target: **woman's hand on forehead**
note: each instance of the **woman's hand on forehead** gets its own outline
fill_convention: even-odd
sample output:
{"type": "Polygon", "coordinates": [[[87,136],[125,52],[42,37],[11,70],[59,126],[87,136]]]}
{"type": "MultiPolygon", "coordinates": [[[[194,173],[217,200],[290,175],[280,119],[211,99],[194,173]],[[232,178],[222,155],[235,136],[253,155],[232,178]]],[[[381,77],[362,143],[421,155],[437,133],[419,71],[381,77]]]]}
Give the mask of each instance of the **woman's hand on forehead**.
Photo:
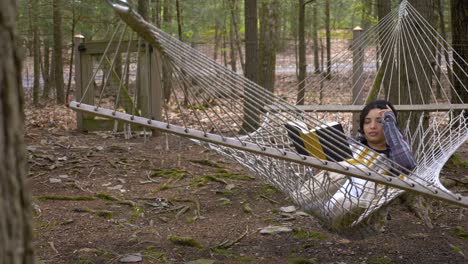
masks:
{"type": "Polygon", "coordinates": [[[392,112],[392,109],[387,105],[385,106],[388,108],[379,110],[379,114],[382,119],[384,118],[384,114],[387,112],[392,112]]]}

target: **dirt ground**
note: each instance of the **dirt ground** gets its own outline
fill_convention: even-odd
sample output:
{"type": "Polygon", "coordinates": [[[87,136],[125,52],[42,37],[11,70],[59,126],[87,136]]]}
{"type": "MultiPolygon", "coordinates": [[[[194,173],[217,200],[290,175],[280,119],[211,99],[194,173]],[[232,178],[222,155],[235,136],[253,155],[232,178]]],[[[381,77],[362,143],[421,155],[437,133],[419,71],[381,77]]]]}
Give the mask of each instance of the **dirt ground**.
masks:
{"type": "MultiPolygon", "coordinates": [[[[30,179],[35,213],[34,222],[36,251],[39,263],[468,263],[468,210],[432,200],[433,210],[431,217],[434,226],[431,230],[403,206],[397,203],[391,207],[389,220],[383,233],[361,239],[340,236],[325,229],[313,218],[298,211],[287,213],[280,208],[294,205],[285,195],[255,179],[253,175],[238,165],[198,146],[187,139],[168,135],[153,137],[136,136],[127,140],[122,134],[101,133],[78,133],[74,128],[73,114],[67,109],[54,107],[26,110],[28,120],[25,135],[29,155],[30,179]],[[269,226],[289,227],[293,231],[274,234],[261,234],[260,230],[269,226]],[[55,119],[59,114],[70,118],[55,119]]],[[[445,177],[458,179],[458,190],[467,194],[467,149],[465,145],[443,171],[445,177]]]]}

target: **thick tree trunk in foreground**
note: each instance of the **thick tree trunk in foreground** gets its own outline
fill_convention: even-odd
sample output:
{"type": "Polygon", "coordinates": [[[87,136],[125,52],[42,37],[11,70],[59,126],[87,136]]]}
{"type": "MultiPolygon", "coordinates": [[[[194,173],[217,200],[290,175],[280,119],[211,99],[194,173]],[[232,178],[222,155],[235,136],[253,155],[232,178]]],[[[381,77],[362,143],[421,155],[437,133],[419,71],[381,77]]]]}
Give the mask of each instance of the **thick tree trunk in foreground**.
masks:
{"type": "Polygon", "coordinates": [[[0,1],[0,59],[0,104],[0,221],[0,263],[18,264],[23,263],[34,263],[32,244],[32,227],[31,222],[32,218],[31,211],[29,191],[26,187],[25,181],[27,176],[25,147],[23,139],[23,117],[21,113],[23,104],[21,90],[21,67],[15,44],[16,40],[16,0],[0,1]]]}

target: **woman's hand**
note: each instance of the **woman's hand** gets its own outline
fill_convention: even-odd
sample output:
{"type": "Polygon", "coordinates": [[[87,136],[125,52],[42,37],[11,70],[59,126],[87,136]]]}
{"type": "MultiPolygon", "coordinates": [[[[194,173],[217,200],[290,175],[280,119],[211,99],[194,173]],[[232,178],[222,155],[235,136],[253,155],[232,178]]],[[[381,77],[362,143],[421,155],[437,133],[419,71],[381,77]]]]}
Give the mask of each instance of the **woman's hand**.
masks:
{"type": "Polygon", "coordinates": [[[382,119],[384,119],[384,116],[386,112],[393,112],[391,108],[387,105],[386,104],[387,109],[383,109],[379,111],[379,114],[382,119]]]}

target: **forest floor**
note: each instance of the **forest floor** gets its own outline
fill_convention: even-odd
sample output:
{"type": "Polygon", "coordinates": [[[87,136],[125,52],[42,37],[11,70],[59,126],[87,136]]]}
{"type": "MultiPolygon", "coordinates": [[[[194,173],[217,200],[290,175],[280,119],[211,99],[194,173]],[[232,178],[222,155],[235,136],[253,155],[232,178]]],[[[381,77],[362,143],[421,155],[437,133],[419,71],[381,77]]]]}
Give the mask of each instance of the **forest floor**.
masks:
{"type": "MultiPolygon", "coordinates": [[[[359,239],[342,236],[324,229],[317,220],[299,211],[285,212],[284,208],[294,204],[283,194],[254,178],[253,174],[234,163],[183,138],[167,135],[156,137],[136,136],[126,140],[123,135],[108,132],[80,133],[75,130],[74,112],[64,107],[48,105],[37,108],[27,107],[25,136],[29,158],[29,179],[33,197],[35,242],[38,263],[341,263],[468,263],[468,210],[433,200],[431,217],[434,227],[430,229],[403,205],[396,203],[390,207],[390,218],[382,233],[359,239]],[[272,234],[260,233],[268,226],[289,227],[291,231],[272,234]]],[[[459,179],[458,191],[467,193],[468,148],[465,144],[443,170],[444,177],[459,179]]]]}

